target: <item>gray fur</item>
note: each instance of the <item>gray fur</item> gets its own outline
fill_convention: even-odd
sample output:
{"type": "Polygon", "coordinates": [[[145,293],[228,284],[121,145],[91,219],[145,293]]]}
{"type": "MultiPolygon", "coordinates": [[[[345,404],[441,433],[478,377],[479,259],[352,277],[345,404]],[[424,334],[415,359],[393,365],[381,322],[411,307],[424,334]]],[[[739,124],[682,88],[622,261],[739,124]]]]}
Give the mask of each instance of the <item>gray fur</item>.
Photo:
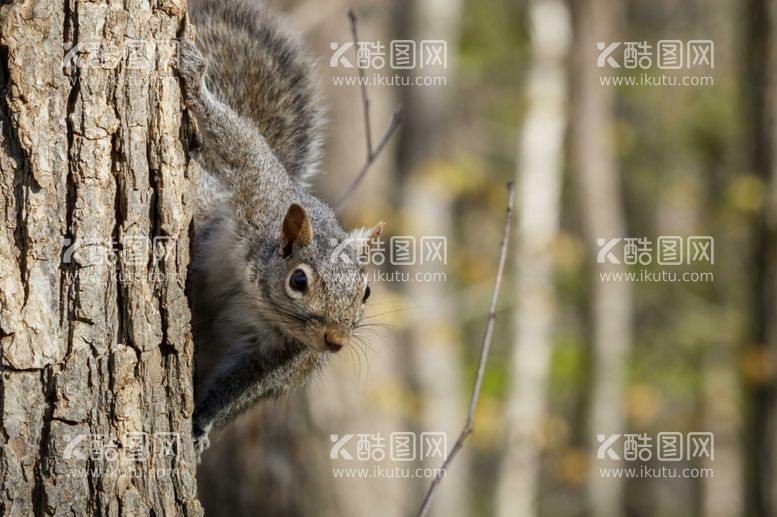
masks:
{"type": "MultiPolygon", "coordinates": [[[[193,323],[198,351],[198,377],[201,356],[216,357],[215,366],[198,389],[192,429],[198,454],[208,446],[208,431],[222,427],[261,398],[277,397],[302,384],[323,364],[333,347],[329,336],[348,339],[362,316],[367,275],[360,259],[383,226],[347,233],[341,228],[332,209],[310,193],[302,182],[317,152],[318,111],[305,103],[311,102],[307,63],[297,56],[298,46],[285,47],[285,35],[267,27],[278,27],[262,12],[241,1],[229,7],[202,0],[191,2],[192,18],[200,21],[201,44],[210,57],[245,55],[246,49],[219,45],[232,45],[248,36],[227,37],[232,23],[237,33],[255,25],[259,34],[268,29],[277,39],[265,38],[251,44],[263,61],[254,64],[261,68],[268,59],[302,64],[304,81],[287,78],[284,66],[270,67],[262,79],[249,84],[226,86],[227,77],[217,76],[226,66],[223,61],[204,77],[208,61],[190,39],[183,39],[178,62],[187,106],[195,115],[203,143],[200,159],[205,175],[199,192],[193,271],[193,323]],[[254,85],[274,91],[288,86],[287,97],[295,100],[264,105],[265,93],[255,91],[248,109],[236,108],[249,116],[241,116],[208,87],[218,84],[220,91],[242,92],[233,99],[245,99],[254,85]],[[281,228],[292,204],[300,205],[313,232],[310,242],[298,237],[283,254],[281,228]],[[303,296],[288,287],[289,275],[300,267],[310,272],[309,287],[303,296]],[[275,131],[259,120],[273,110],[291,110],[281,117],[290,124],[275,131]]],[[[256,79],[250,73],[243,77],[228,76],[237,82],[256,79]]]]}
{"type": "Polygon", "coordinates": [[[278,14],[273,13],[258,0],[190,0],[189,5],[190,18],[197,27],[197,41],[209,64],[208,88],[223,101],[255,124],[290,176],[301,182],[307,182],[316,171],[322,145],[323,109],[316,86],[312,60],[306,57],[301,39],[295,36],[278,14]]]}

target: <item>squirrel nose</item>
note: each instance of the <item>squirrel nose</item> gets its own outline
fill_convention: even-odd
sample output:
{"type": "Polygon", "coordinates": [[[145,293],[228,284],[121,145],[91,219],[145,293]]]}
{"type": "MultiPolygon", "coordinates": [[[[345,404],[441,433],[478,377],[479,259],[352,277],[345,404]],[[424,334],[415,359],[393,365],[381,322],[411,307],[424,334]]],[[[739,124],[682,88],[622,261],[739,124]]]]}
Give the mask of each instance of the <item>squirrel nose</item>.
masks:
{"type": "Polygon", "coordinates": [[[335,330],[327,330],[324,334],[324,339],[327,346],[331,351],[336,352],[343,348],[348,342],[350,338],[350,333],[345,331],[335,330]]]}

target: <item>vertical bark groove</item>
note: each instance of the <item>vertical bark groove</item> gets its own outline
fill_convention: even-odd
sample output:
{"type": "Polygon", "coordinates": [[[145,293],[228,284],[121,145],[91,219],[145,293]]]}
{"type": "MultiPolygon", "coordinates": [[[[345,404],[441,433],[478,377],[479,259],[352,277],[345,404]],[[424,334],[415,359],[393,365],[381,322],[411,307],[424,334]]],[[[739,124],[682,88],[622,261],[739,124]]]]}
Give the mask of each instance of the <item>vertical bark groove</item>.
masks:
{"type": "Polygon", "coordinates": [[[183,0],[89,2],[80,0],[58,0],[46,5],[33,0],[13,0],[0,6],[0,357],[0,515],[124,514],[199,515],[203,512],[196,498],[195,460],[190,437],[192,350],[189,307],[185,291],[188,269],[195,180],[189,170],[182,123],[182,101],[169,54],[186,8],[183,0]],[[179,441],[171,455],[161,455],[158,433],[178,433],[179,441]],[[132,433],[142,433],[149,449],[142,460],[132,456],[132,433]],[[153,239],[161,239],[169,252],[160,254],[153,239]],[[114,451],[114,459],[94,455],[93,445],[99,452],[114,451]]]}

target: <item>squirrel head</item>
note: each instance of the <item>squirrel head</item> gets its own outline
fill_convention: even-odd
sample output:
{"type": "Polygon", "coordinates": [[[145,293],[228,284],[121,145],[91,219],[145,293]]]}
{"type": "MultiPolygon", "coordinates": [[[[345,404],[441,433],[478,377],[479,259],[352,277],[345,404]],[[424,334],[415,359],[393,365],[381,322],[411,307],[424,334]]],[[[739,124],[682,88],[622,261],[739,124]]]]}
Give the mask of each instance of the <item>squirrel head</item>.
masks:
{"type": "Polygon", "coordinates": [[[349,343],[352,333],[362,316],[365,302],[371,294],[367,282],[366,264],[370,249],[381,236],[384,226],[383,221],[369,229],[362,229],[346,234],[336,223],[321,220],[321,228],[316,228],[303,207],[295,203],[290,205],[280,227],[277,251],[267,265],[261,283],[264,300],[263,309],[265,319],[288,336],[319,352],[337,352],[349,343]]]}

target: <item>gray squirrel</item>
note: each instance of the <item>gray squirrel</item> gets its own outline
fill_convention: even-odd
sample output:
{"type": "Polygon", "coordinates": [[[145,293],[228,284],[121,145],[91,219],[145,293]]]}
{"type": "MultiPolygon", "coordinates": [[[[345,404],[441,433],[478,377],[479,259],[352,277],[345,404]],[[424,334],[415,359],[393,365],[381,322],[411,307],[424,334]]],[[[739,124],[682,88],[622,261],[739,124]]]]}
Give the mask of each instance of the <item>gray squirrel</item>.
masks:
{"type": "Polygon", "coordinates": [[[342,230],[333,210],[309,191],[308,181],[316,169],[322,133],[322,113],[315,86],[311,62],[304,55],[299,42],[278,17],[259,2],[247,0],[190,0],[189,17],[198,30],[195,45],[189,25],[179,47],[178,67],[187,109],[194,114],[202,145],[196,158],[204,170],[197,200],[193,270],[193,325],[198,358],[198,380],[192,432],[198,458],[209,445],[209,432],[221,428],[258,400],[276,397],[304,384],[326,361],[328,356],[347,345],[361,318],[370,291],[363,259],[383,231],[382,222],[369,229],[342,230]],[[216,357],[211,368],[200,368],[201,357],[216,357]]]}

